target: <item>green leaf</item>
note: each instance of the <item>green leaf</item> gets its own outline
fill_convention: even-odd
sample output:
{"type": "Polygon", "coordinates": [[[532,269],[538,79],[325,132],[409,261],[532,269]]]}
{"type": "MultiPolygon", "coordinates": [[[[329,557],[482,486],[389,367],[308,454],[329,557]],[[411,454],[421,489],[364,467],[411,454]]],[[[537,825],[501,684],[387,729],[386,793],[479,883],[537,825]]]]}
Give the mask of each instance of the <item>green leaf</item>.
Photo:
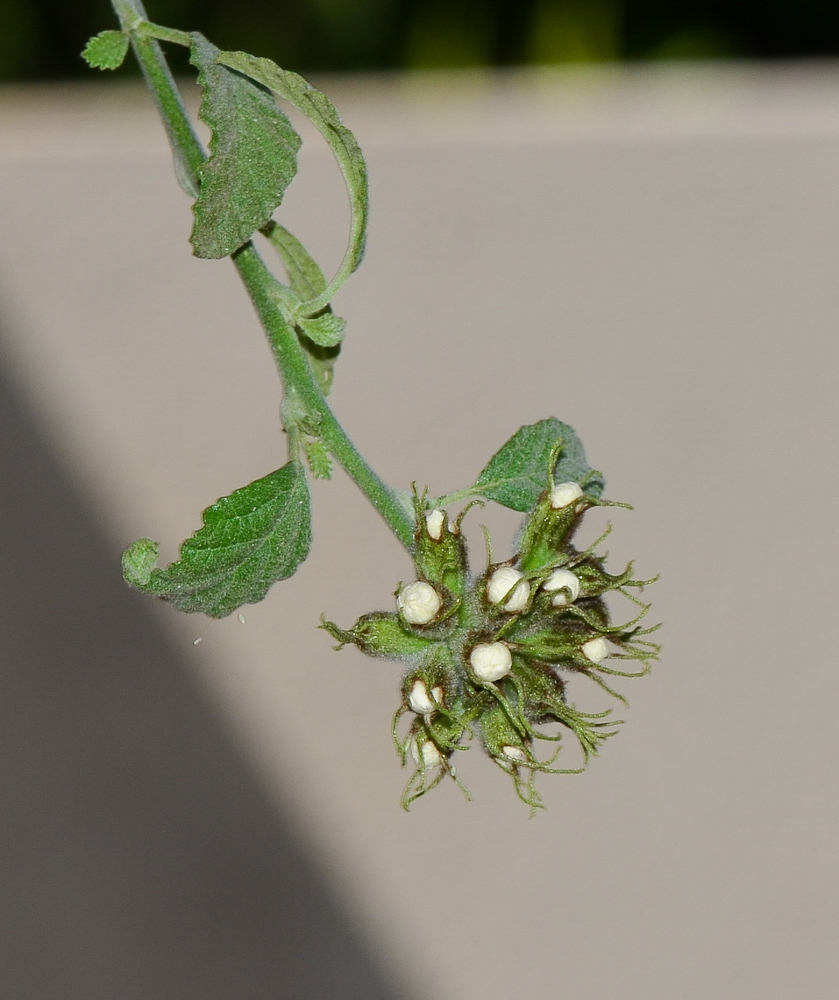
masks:
{"type": "Polygon", "coordinates": [[[328,450],[320,438],[303,438],[303,445],[308,463],[313,476],[322,479],[330,479],[332,472],[332,461],[328,450]]]}
{"type": "MultiPolygon", "coordinates": [[[[328,285],[320,267],[297,238],[281,225],[272,220],[263,231],[280,256],[287,272],[292,292],[303,302],[310,300],[321,294],[328,285]]],[[[328,396],[334,376],[334,364],[340,351],[339,346],[324,347],[308,337],[298,328],[299,338],[323,394],[328,396]]]]}
{"type": "Polygon", "coordinates": [[[126,55],[129,43],[128,36],[121,31],[107,30],[96,35],[90,39],[81,54],[90,67],[102,70],[114,70],[122,64],[126,55]]]}
{"type": "Polygon", "coordinates": [[[198,81],[205,91],[198,117],[211,128],[210,157],[201,168],[201,189],[194,207],[194,224],[191,240],[195,255],[202,258],[218,259],[232,254],[251,238],[253,232],[264,227],[282,200],[285,190],[295,175],[301,140],[270,92],[216,62],[219,50],[198,33],[193,33],[190,60],[199,70],[198,81]]]}
{"type": "Polygon", "coordinates": [[[323,347],[334,347],[341,343],[344,337],[346,321],[335,315],[330,310],[314,318],[299,318],[297,322],[304,334],[317,345],[323,347]]]}
{"type": "Polygon", "coordinates": [[[315,126],[331,147],[340,167],[349,193],[352,213],[350,239],[344,259],[331,283],[311,304],[313,312],[317,312],[328,303],[346,279],[360,264],[364,251],[368,211],[368,187],[366,165],[358,143],[353,134],[342,122],[335,108],[326,96],[311,86],[300,75],[282,69],[269,59],[255,57],[243,52],[223,52],[218,57],[217,62],[247,76],[273,91],[303,113],[315,126]]]}
{"type": "Polygon", "coordinates": [[[573,429],[553,417],[523,427],[495,454],[479,476],[474,486],[474,492],[517,511],[525,512],[533,508],[548,483],[549,464],[555,448],[561,444],[559,459],[553,472],[555,482],[582,481],[587,478],[586,492],[597,497],[602,493],[604,482],[598,473],[591,476],[592,471],[587,462],[583,445],[573,429]]]}
{"type": "Polygon", "coordinates": [[[122,555],[122,569],[124,578],[130,585],[139,589],[148,584],[156,564],[159,548],[158,543],[150,539],[140,539],[132,544],[122,555]]]}
{"type": "Polygon", "coordinates": [[[272,220],[265,229],[264,233],[280,256],[287,273],[292,291],[303,302],[314,298],[323,292],[328,285],[321,269],[300,241],[284,227],[272,220]]]}
{"type": "Polygon", "coordinates": [[[156,569],[157,543],[144,538],[128,548],[123,557],[123,571],[126,581],[132,586],[169,602],[183,612],[203,612],[215,618],[225,617],[244,604],[261,601],[273,583],[291,576],[308,554],[311,542],[310,498],[304,470],[299,462],[293,460],[280,469],[219,500],[203,512],[203,527],[181,545],[180,558],[164,569],[156,569]]]}

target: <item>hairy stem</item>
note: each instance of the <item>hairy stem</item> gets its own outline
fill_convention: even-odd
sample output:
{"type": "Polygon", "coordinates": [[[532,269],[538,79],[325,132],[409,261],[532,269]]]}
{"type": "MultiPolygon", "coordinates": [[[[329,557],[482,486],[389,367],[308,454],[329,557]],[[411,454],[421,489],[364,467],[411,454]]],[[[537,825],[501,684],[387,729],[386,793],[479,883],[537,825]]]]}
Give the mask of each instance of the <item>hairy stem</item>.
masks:
{"type": "Polygon", "coordinates": [[[181,96],[158,42],[138,32],[138,28],[148,20],[141,0],[112,0],[113,7],[119,19],[122,30],[128,33],[132,47],[155,102],[167,133],[174,158],[179,182],[186,192],[193,197],[197,197],[200,185],[199,170],[206,154],[193,128],[181,96]]]}
{"type": "MultiPolygon", "coordinates": [[[[250,241],[233,255],[234,262],[263,325],[282,378],[286,395],[293,397],[318,424],[318,431],[325,445],[373,505],[409,553],[413,551],[414,520],[409,505],[401,503],[399,494],[381,480],[356,449],[331,411],[319,387],[294,331],[287,324],[275,301],[276,281],[250,241]]],[[[111,0],[122,29],[128,33],[135,53],[166,129],[175,159],[180,181],[186,192],[197,198],[200,182],[200,168],[207,155],[196,135],[180,94],[158,43],[141,32],[149,20],[140,0],[111,0]]]]}
{"type": "Polygon", "coordinates": [[[234,262],[249,293],[265,330],[282,376],[287,393],[294,394],[295,399],[318,426],[318,433],[329,450],[374,506],[409,552],[413,549],[414,520],[407,505],[401,502],[397,493],[380,479],[351,442],[325,400],[293,329],[289,326],[275,302],[274,292],[275,280],[252,244],[248,243],[233,255],[234,262]]]}

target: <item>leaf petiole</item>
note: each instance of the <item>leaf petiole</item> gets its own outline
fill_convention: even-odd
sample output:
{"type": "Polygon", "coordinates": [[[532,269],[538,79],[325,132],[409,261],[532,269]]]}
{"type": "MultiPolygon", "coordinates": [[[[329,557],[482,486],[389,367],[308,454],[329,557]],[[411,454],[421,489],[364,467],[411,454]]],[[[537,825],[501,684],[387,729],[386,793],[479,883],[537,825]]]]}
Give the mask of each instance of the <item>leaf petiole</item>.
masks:
{"type": "Polygon", "coordinates": [[[159,25],[148,21],[142,21],[137,24],[134,30],[141,35],[152,38],[158,41],[168,42],[188,48],[192,45],[192,40],[189,33],[159,25]]]}

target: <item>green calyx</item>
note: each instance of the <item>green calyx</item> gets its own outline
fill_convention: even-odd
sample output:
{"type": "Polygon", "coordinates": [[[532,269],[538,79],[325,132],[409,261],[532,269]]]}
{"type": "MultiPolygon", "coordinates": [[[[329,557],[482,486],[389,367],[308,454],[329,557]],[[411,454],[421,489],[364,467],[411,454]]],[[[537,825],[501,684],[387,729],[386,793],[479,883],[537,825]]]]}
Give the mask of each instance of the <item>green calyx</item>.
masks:
{"type": "Polygon", "coordinates": [[[457,774],[456,756],[476,739],[495,764],[512,778],[517,795],[534,811],[543,805],[533,783],[536,773],[576,773],[582,770],[620,723],[607,712],[586,714],[568,701],[567,687],[572,678],[582,674],[623,702],[624,698],[607,684],[606,676],[643,676],[659,654],[659,646],[644,637],[655,629],[639,625],[648,608],[632,592],[654,581],[634,579],[632,563],[620,574],[609,574],[595,548],[608,531],[589,548],[577,550],[571,542],[586,512],[594,506],[618,506],[586,492],[584,483],[555,483],[549,475],[549,485],[526,516],[515,555],[504,563],[491,563],[482,574],[471,576],[461,526],[467,508],[452,523],[443,510],[415,493],[416,529],[414,539],[415,580],[397,588],[395,611],[365,614],[348,631],[324,620],[323,625],[342,645],[354,644],[367,655],[401,660],[408,664],[393,725],[394,741],[403,764],[415,766],[402,800],[405,808],[449,776],[469,795],[457,774]],[[636,607],[633,619],[615,625],[606,598],[611,592],[627,597],[636,607]],[[566,734],[574,735],[580,755],[569,767],[555,766],[566,734]],[[635,661],[633,670],[618,669],[625,660],[635,661]]]}

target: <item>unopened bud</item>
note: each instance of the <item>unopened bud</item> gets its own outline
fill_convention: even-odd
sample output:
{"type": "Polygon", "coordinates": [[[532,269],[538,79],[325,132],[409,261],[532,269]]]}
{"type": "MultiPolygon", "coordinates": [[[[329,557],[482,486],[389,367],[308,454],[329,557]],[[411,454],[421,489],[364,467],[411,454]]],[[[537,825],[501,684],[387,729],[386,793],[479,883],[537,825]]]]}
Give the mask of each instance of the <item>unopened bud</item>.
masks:
{"type": "Polygon", "coordinates": [[[469,656],[469,661],[476,676],[482,681],[491,682],[501,679],[510,672],[512,665],[512,657],[509,647],[501,641],[476,645],[472,650],[469,656]]]}
{"type": "Polygon", "coordinates": [[[542,584],[544,591],[557,591],[552,600],[553,606],[560,607],[574,602],[580,594],[580,582],[577,576],[569,570],[563,569],[555,569],[542,584]],[[568,595],[563,591],[569,591],[568,595]]]}
{"type": "Polygon", "coordinates": [[[428,740],[424,741],[420,748],[415,737],[411,737],[410,742],[410,751],[415,763],[419,766],[421,761],[425,768],[430,768],[438,766],[442,763],[442,756],[438,748],[432,741],[428,740]]]}
{"type": "Polygon", "coordinates": [[[411,624],[424,625],[432,621],[438,613],[442,605],[442,601],[436,590],[428,583],[421,581],[414,581],[403,588],[397,599],[397,606],[406,621],[411,624]]]}
{"type": "Polygon", "coordinates": [[[602,637],[598,637],[588,641],[582,645],[581,650],[584,656],[591,661],[595,663],[601,663],[609,654],[609,648],[606,640],[602,637]]]}
{"type": "Polygon", "coordinates": [[[408,704],[412,711],[419,715],[429,715],[435,711],[437,707],[429,695],[427,687],[425,683],[422,679],[416,679],[413,684],[407,698],[408,704]]]}
{"type": "Polygon", "coordinates": [[[511,595],[503,606],[503,610],[511,612],[517,612],[523,609],[527,604],[530,592],[530,587],[520,571],[508,566],[503,566],[493,572],[487,583],[487,598],[491,604],[498,604],[512,591],[511,595]]]}
{"type": "Polygon", "coordinates": [[[553,509],[561,509],[566,507],[578,499],[583,496],[583,491],[577,482],[565,482],[554,486],[550,495],[550,504],[553,509]]]}
{"type": "Polygon", "coordinates": [[[433,540],[438,541],[441,539],[446,516],[443,510],[436,509],[427,512],[425,516],[427,530],[428,534],[433,540]]]}

